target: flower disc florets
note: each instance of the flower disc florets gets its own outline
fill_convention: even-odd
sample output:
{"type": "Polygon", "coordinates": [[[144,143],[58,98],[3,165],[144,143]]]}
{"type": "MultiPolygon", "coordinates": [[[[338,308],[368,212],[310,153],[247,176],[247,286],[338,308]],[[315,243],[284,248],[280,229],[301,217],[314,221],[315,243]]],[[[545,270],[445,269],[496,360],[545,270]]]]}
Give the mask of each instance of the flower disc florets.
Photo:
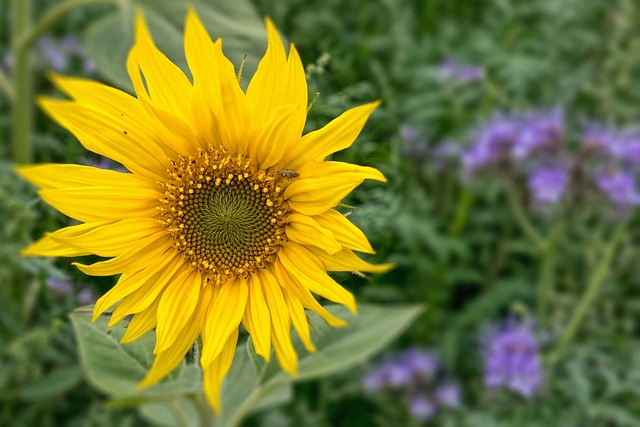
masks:
{"type": "Polygon", "coordinates": [[[206,151],[200,151],[197,156],[180,157],[176,160],[172,160],[168,172],[170,179],[160,184],[164,191],[164,197],[160,199],[161,222],[173,236],[175,245],[189,261],[193,267],[202,271],[208,279],[218,284],[240,276],[247,278],[254,270],[263,268],[273,262],[281,244],[287,241],[284,227],[289,208],[282,195],[283,187],[279,177],[275,173],[257,169],[254,162],[241,155],[227,153],[224,147],[211,147],[206,151]]]}

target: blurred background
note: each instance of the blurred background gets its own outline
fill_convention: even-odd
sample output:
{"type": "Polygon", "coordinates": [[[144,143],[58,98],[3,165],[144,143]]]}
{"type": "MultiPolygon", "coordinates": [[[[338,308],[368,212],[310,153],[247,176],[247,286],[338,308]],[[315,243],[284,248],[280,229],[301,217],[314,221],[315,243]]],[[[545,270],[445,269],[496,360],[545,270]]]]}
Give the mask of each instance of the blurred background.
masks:
{"type": "MultiPolygon", "coordinates": [[[[375,358],[346,373],[296,385],[290,402],[258,412],[243,424],[251,426],[640,426],[640,249],[638,173],[640,169],[640,3],[633,0],[372,0],[233,0],[193,0],[213,37],[223,36],[225,50],[238,66],[246,53],[245,85],[266,47],[263,16],[270,16],[284,37],[295,44],[305,64],[311,98],[319,94],[310,111],[306,131],[318,129],[347,109],[379,98],[383,101],[354,145],[333,158],[380,168],[390,181],[385,185],[365,183],[344,202],[355,207],[350,219],[363,229],[377,251],[371,261],[396,263],[396,268],[385,275],[336,274],[336,280],[354,292],[359,302],[389,305],[420,302],[425,310],[404,335],[375,358]]],[[[114,284],[114,279],[83,276],[67,259],[19,258],[19,250],[44,233],[70,224],[70,220],[38,200],[34,190],[12,173],[11,163],[46,162],[77,163],[116,169],[120,166],[85,150],[74,137],[34,107],[35,95],[58,95],[47,78],[48,72],[87,77],[130,91],[124,60],[132,39],[132,10],[142,5],[158,45],[178,64],[183,64],[182,33],[186,7],[183,1],[0,0],[0,426],[135,426],[152,424],[132,407],[107,407],[108,398],[91,388],[84,379],[67,313],[76,307],[91,304],[114,284]]]]}

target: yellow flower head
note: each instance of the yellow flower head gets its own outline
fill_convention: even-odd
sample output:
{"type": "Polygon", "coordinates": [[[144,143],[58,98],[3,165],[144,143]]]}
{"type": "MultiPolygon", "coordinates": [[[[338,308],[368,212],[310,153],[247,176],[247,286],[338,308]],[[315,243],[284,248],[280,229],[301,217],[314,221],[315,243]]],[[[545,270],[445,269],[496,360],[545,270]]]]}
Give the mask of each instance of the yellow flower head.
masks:
{"type": "Polygon", "coordinates": [[[314,352],[305,310],[315,311],[331,326],[345,325],[318,304],[313,293],[356,311],[353,295],[333,280],[326,271],[387,271],[388,265],[373,266],[357,257],[353,251],[374,252],[363,233],[333,208],[364,179],[385,180],[380,172],[372,168],[324,160],[329,154],[351,146],[377,102],[350,109],[321,129],[302,136],[307,111],[308,93],[303,67],[295,47],[291,44],[288,56],[273,24],[267,19],[268,49],[245,93],[239,85],[232,63],[223,55],[221,41],[212,42],[194,11],[189,12],[185,26],[185,51],[193,82],[155,47],[141,13],[137,16],[135,44],[128,55],[127,67],[137,97],[99,83],[75,78],[54,77],[54,83],[73,100],[41,99],[40,104],[45,111],[76,136],[87,149],[123,164],[130,174],[78,165],[38,165],[17,168],[20,174],[40,188],[39,194],[49,205],[83,223],[50,233],[24,251],[26,255],[73,256],[93,254],[111,259],[88,265],[75,263],[80,270],[92,276],[121,275],[116,285],[95,303],[94,319],[119,302],[111,314],[110,326],[133,314],[122,342],[129,342],[156,328],[155,362],[140,386],[145,388],[159,381],[179,363],[200,335],[203,341],[201,361],[206,395],[212,407],[218,411],[220,387],[234,355],[240,323],[251,334],[256,352],[268,360],[272,345],[282,369],[295,375],[298,359],[289,337],[292,324],[308,350],[314,352]]]}

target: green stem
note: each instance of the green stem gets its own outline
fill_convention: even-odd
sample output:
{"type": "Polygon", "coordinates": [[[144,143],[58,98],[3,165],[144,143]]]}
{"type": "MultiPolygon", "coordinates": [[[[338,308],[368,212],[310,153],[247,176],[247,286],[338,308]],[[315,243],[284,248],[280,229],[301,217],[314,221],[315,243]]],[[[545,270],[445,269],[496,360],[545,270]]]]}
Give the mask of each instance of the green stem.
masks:
{"type": "Polygon", "coordinates": [[[531,223],[522,204],[517,190],[513,184],[509,179],[505,179],[505,186],[506,190],[514,216],[518,224],[527,237],[533,242],[538,249],[543,251],[546,250],[547,242],[531,223]]]}
{"type": "Polygon", "coordinates": [[[613,235],[606,248],[603,255],[592,274],[586,290],[581,299],[555,349],[555,354],[560,354],[572,341],[589,309],[598,295],[606,276],[610,269],[612,259],[622,239],[625,229],[625,223],[621,222],[614,231],[613,235]]]}
{"type": "Polygon", "coordinates": [[[123,0],[67,0],[54,6],[44,14],[28,33],[23,34],[18,43],[19,48],[24,49],[29,49],[39,37],[62,18],[67,13],[79,7],[92,4],[118,4],[123,2],[123,0]]]}
{"type": "Polygon", "coordinates": [[[29,55],[28,49],[23,49],[18,41],[29,31],[31,23],[31,0],[11,0],[11,29],[12,51],[14,60],[13,75],[13,88],[14,100],[11,111],[11,118],[12,140],[11,138],[13,160],[18,163],[30,163],[32,159],[31,132],[32,128],[32,79],[29,55]]]}
{"type": "Polygon", "coordinates": [[[251,393],[235,411],[233,415],[230,419],[227,424],[228,427],[239,427],[241,423],[258,401],[265,395],[274,389],[280,387],[282,382],[288,380],[276,377],[266,383],[255,388],[251,393]]]}
{"type": "MultiPolygon", "coordinates": [[[[213,425],[213,421],[212,414],[205,397],[202,391],[195,393],[190,396],[197,410],[200,427],[209,427],[213,425]]],[[[193,345],[193,357],[195,366],[199,373],[199,377],[202,378],[203,372],[200,363],[200,358],[202,346],[202,339],[199,337],[193,345]]]]}
{"type": "Polygon", "coordinates": [[[170,399],[167,403],[169,408],[175,419],[179,427],[189,427],[190,425],[189,421],[181,406],[179,404],[176,399],[170,399]]]}
{"type": "Polygon", "coordinates": [[[458,202],[454,219],[450,227],[449,232],[449,236],[454,238],[459,236],[463,229],[466,224],[469,214],[471,206],[473,202],[473,193],[466,188],[463,188],[461,191],[460,198],[458,202]]]}
{"type": "Polygon", "coordinates": [[[538,319],[543,328],[548,324],[548,308],[553,290],[553,286],[555,261],[557,236],[559,233],[559,228],[557,225],[552,231],[547,242],[545,250],[543,251],[540,270],[540,277],[538,287],[538,319]]]}
{"type": "Polygon", "coordinates": [[[15,96],[11,82],[9,77],[0,69],[0,90],[2,90],[6,95],[10,102],[14,101],[15,96]]]}

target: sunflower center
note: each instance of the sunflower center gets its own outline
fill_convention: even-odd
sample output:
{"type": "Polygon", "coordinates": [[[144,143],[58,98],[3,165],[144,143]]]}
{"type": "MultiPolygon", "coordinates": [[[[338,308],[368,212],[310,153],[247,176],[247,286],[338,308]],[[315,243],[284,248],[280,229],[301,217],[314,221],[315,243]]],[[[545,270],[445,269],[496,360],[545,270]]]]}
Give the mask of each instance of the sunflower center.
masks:
{"type": "Polygon", "coordinates": [[[272,172],[257,170],[253,162],[241,155],[230,155],[221,147],[210,147],[205,151],[200,151],[197,156],[182,157],[172,161],[168,173],[170,179],[160,184],[164,190],[164,197],[160,201],[160,220],[173,237],[176,248],[183,253],[193,267],[204,272],[207,278],[221,284],[238,276],[247,277],[253,272],[273,262],[281,244],[287,240],[284,230],[285,220],[289,209],[281,194],[283,189],[279,182],[281,178],[272,172]]]}

